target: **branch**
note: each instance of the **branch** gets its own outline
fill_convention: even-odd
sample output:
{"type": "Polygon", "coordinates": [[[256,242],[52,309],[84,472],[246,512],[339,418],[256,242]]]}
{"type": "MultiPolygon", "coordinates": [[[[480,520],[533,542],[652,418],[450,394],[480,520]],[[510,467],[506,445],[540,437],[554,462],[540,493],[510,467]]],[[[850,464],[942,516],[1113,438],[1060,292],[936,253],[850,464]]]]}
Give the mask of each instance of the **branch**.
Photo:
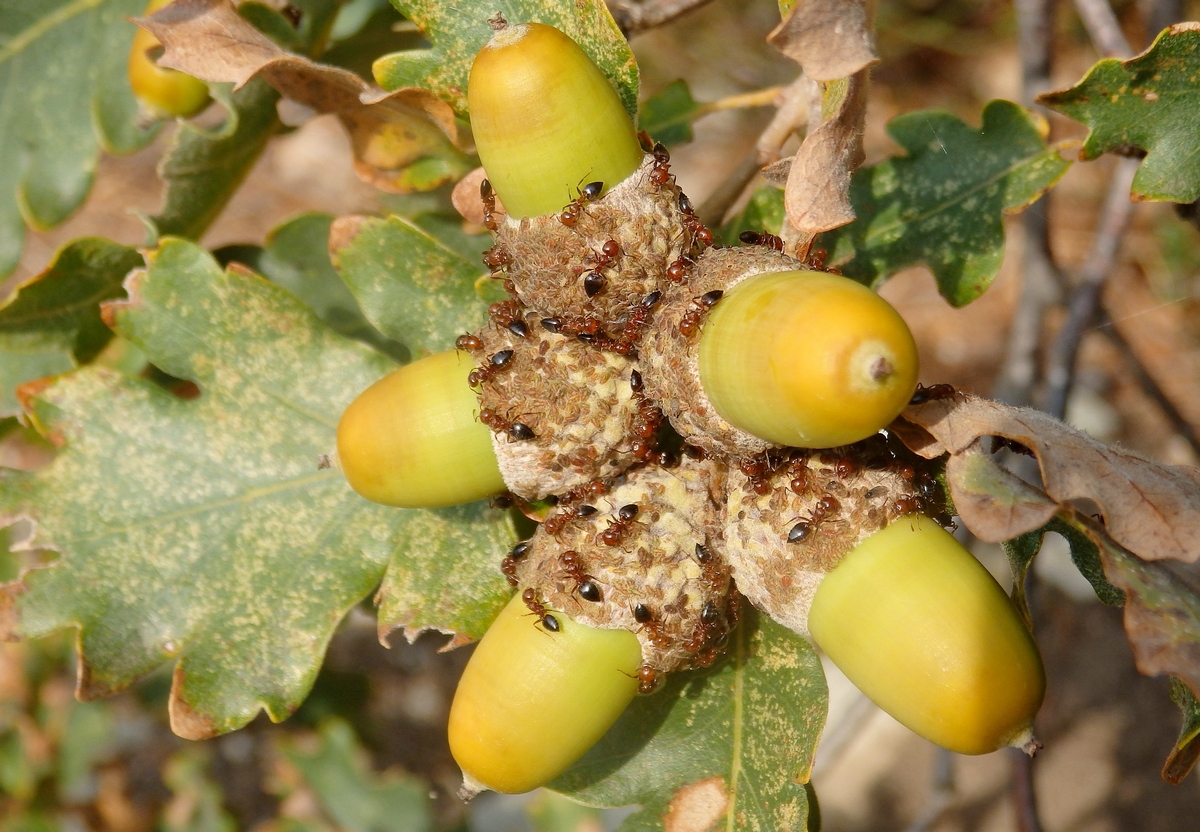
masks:
{"type": "Polygon", "coordinates": [[[1133,51],[1122,30],[1120,24],[1107,0],[1073,0],[1076,10],[1094,45],[1103,57],[1127,58],[1133,55],[1133,51]]]}
{"type": "Polygon", "coordinates": [[[1046,376],[1047,385],[1042,410],[1059,418],[1063,418],[1073,379],[1077,354],[1083,336],[1096,322],[1104,282],[1112,270],[1123,233],[1128,225],[1133,205],[1129,195],[1133,177],[1140,163],[1138,159],[1121,158],[1117,161],[1090,251],[1068,300],[1067,318],[1048,353],[1046,376]]]}
{"type": "Polygon", "coordinates": [[[665,24],[686,13],[707,4],[710,0],[645,0],[641,3],[634,0],[608,0],[609,10],[625,37],[665,24]]]}

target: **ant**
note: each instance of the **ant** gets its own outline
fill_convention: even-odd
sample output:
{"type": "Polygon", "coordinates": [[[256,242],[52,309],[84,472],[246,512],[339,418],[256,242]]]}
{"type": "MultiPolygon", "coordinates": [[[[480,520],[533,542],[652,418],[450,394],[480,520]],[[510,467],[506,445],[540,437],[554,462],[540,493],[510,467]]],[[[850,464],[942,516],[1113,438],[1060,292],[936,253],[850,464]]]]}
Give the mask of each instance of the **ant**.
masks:
{"type": "Polygon", "coordinates": [[[706,582],[712,589],[719,589],[725,578],[719,562],[708,547],[702,543],[696,543],[695,548],[696,561],[700,564],[706,582]]]}
{"type": "Polygon", "coordinates": [[[608,546],[615,546],[619,545],[637,516],[639,512],[639,505],[630,503],[623,506],[618,510],[616,517],[600,535],[601,542],[608,546]]]}
{"type": "Polygon", "coordinates": [[[739,239],[743,244],[755,246],[764,246],[772,249],[776,251],[782,252],[784,245],[782,238],[778,236],[764,232],[759,232],[748,230],[739,233],[739,239]]]}
{"type": "Polygon", "coordinates": [[[464,350],[470,352],[475,352],[483,348],[483,342],[479,337],[473,334],[465,334],[456,338],[455,347],[460,350],[464,350]]]}
{"type": "Polygon", "coordinates": [[[576,589],[581,597],[590,602],[600,602],[603,598],[601,591],[595,582],[593,576],[585,573],[578,554],[575,550],[569,550],[564,552],[558,557],[565,573],[576,583],[576,589]]]}
{"type": "Polygon", "coordinates": [[[670,154],[666,148],[661,142],[655,143],[651,151],[654,161],[654,165],[649,175],[650,181],[655,185],[660,187],[668,183],[672,178],[669,170],[670,154]]]}
{"type": "Polygon", "coordinates": [[[814,505],[808,520],[801,520],[791,527],[787,534],[787,543],[800,543],[807,539],[820,523],[840,508],[840,502],[832,495],[827,493],[814,505]]]}
{"type": "Polygon", "coordinates": [[[789,465],[788,472],[790,476],[788,487],[793,493],[799,496],[803,496],[806,492],[810,483],[810,477],[807,462],[807,458],[802,455],[793,459],[789,465]]]}
{"type": "Polygon", "coordinates": [[[585,184],[579,191],[578,197],[567,205],[559,216],[559,222],[568,227],[573,227],[583,210],[585,204],[599,196],[603,190],[604,184],[601,180],[585,184]]]}
{"type": "Polygon", "coordinates": [[[524,320],[520,318],[515,318],[507,324],[506,328],[513,334],[521,338],[527,338],[529,333],[528,326],[524,320]]]}
{"type": "Polygon", "coordinates": [[[739,470],[748,480],[748,485],[754,493],[761,496],[770,493],[772,487],[769,477],[774,471],[768,454],[761,457],[745,459],[739,463],[739,470]]]}
{"type": "Polygon", "coordinates": [[[483,263],[488,267],[491,272],[494,278],[499,271],[513,262],[512,256],[500,243],[496,243],[485,251],[482,256],[483,263]]]}
{"type": "Polygon", "coordinates": [[[514,353],[513,349],[505,349],[492,354],[488,358],[486,364],[471,371],[468,376],[468,382],[471,387],[478,387],[487,382],[494,375],[501,370],[508,368],[512,363],[514,353]]]}
{"type": "Polygon", "coordinates": [[[509,584],[516,587],[518,583],[515,573],[518,564],[526,555],[530,547],[530,541],[521,541],[512,547],[509,554],[504,558],[501,564],[501,571],[505,576],[509,584]]]}
{"type": "MultiPolygon", "coordinates": [[[[604,495],[609,489],[608,484],[601,480],[594,480],[568,491],[560,497],[560,504],[571,504],[589,497],[595,498],[604,495]]],[[[576,515],[582,517],[590,516],[596,511],[595,507],[589,505],[576,507],[576,515]]]]}
{"type": "Polygon", "coordinates": [[[656,290],[645,296],[641,302],[631,310],[622,330],[621,336],[624,341],[629,342],[637,340],[643,329],[649,321],[654,308],[660,300],[662,293],[656,290]]]}
{"type": "Polygon", "coordinates": [[[723,290],[712,290],[693,300],[692,303],[682,317],[679,324],[679,331],[686,336],[690,336],[696,332],[704,315],[723,297],[723,290]]]}
{"type": "Polygon", "coordinates": [[[646,694],[652,693],[658,685],[660,680],[660,674],[657,669],[647,664],[644,664],[638,668],[637,676],[639,693],[646,694]]]}
{"type": "Polygon", "coordinates": [[[507,328],[515,321],[521,317],[521,312],[520,305],[515,301],[510,300],[491,304],[488,310],[489,318],[500,327],[507,328]]]}
{"type": "Polygon", "coordinates": [[[606,284],[606,280],[603,274],[598,271],[592,271],[585,276],[583,282],[584,293],[590,298],[594,297],[603,291],[606,284]]]}
{"type": "Polygon", "coordinates": [[[480,194],[484,207],[484,226],[491,231],[496,231],[498,226],[494,215],[496,208],[496,199],[494,191],[489,180],[485,178],[480,182],[480,194]]]}
{"type": "Polygon", "coordinates": [[[916,514],[922,512],[924,508],[922,499],[916,495],[907,495],[898,499],[892,506],[892,512],[896,517],[916,514]]]}
{"type": "Polygon", "coordinates": [[[909,405],[919,405],[934,400],[952,398],[957,395],[957,391],[951,384],[936,384],[928,387],[918,384],[916,389],[909,401],[909,405]]]}
{"type": "Polygon", "coordinates": [[[676,283],[682,283],[687,281],[689,268],[694,263],[690,257],[683,256],[669,264],[666,270],[666,276],[669,281],[676,283]]]}
{"type": "Polygon", "coordinates": [[[524,423],[510,420],[489,408],[482,408],[479,414],[479,421],[496,433],[506,433],[511,441],[521,441],[533,439],[537,436],[532,429],[524,423]]]}
{"type": "Polygon", "coordinates": [[[542,602],[538,600],[535,592],[531,587],[522,593],[522,599],[533,615],[537,616],[544,629],[551,632],[559,632],[561,627],[559,622],[547,609],[542,602]]]}

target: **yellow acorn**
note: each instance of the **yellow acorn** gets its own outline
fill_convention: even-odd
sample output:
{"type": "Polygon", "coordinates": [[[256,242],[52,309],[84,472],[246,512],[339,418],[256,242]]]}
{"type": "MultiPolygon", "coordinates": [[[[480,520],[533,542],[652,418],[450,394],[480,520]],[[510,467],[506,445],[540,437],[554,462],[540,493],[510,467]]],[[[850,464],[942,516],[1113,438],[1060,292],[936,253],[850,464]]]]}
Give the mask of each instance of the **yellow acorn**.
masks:
{"type": "Polygon", "coordinates": [[[477,397],[466,380],[475,363],[467,353],[455,349],[423,358],[393,371],[360,394],[343,413],[336,432],[339,463],[350,485],[361,495],[377,503],[408,508],[427,508],[467,503],[505,490],[493,449],[490,430],[477,420],[477,397]]]}
{"type": "Polygon", "coordinates": [[[1030,747],[1032,720],[1041,703],[1045,687],[1044,671],[1037,648],[1008,597],[982,565],[946,531],[927,517],[901,517],[855,546],[819,583],[808,614],[808,629],[815,642],[858,688],[886,712],[918,734],[958,754],[983,754],[1008,745],[1030,747]]]}
{"type": "MultiPolygon", "coordinates": [[[[160,41],[148,31],[140,28],[135,33],[127,64],[129,81],[145,117],[150,120],[160,120],[175,117],[188,118],[203,110],[209,101],[209,88],[205,82],[179,71],[160,66],[150,58],[149,53],[161,45],[160,41]]],[[[168,5],[173,0],[151,0],[145,11],[148,15],[168,5]]]]}
{"type": "Polygon", "coordinates": [[[539,787],[569,768],[609,729],[637,693],[641,650],[637,637],[626,629],[599,629],[577,623],[559,611],[547,610],[527,589],[528,602],[519,594],[514,596],[478,644],[458,685],[449,716],[449,740],[452,754],[464,772],[463,796],[470,796],[485,788],[504,793],[520,793],[539,787]]]}
{"type": "Polygon", "coordinates": [[[698,367],[703,390],[720,416],[736,427],[777,445],[812,448],[828,448],[854,443],[879,431],[898,415],[914,393],[918,374],[918,356],[912,334],[896,310],[877,294],[851,279],[826,273],[799,269],[751,276],[723,294],[704,322],[698,350],[698,367]]]}
{"type": "Polygon", "coordinates": [[[476,56],[469,78],[468,97],[471,125],[478,152],[492,187],[512,218],[541,216],[559,210],[579,194],[579,189],[594,181],[613,187],[636,170],[644,157],[633,125],[618,96],[603,73],[572,39],[554,27],[538,23],[508,25],[502,18],[493,25],[497,32],[476,56]]]}

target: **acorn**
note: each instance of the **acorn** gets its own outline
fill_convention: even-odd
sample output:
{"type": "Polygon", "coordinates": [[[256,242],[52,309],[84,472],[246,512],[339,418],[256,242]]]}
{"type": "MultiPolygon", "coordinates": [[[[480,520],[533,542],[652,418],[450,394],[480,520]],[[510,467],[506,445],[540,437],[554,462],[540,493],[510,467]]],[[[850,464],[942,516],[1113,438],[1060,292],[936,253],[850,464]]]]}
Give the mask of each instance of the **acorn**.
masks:
{"type": "Polygon", "coordinates": [[[669,172],[669,153],[659,144],[646,154],[615,91],[579,45],[553,27],[537,23],[509,25],[500,20],[492,40],[479,53],[471,72],[468,95],[473,133],[488,179],[482,196],[486,207],[498,196],[508,213],[502,218],[485,212],[497,235],[497,250],[504,252],[504,273],[520,301],[545,315],[559,318],[562,331],[573,335],[587,331],[632,345],[649,315],[640,312],[649,297],[666,288],[671,265],[689,262],[712,238],[669,172]]]}
{"type": "Polygon", "coordinates": [[[792,450],[773,458],[749,459],[730,473],[724,548],[739,587],[756,605],[793,630],[809,635],[849,679],[880,707],[919,735],[960,754],[981,754],[1009,745],[1033,749],[1031,723],[1044,695],[1044,674],[1036,646],[1007,596],[974,557],[928,515],[944,512],[929,464],[906,456],[880,437],[854,447],[812,452],[792,450]]]}
{"type": "Polygon", "coordinates": [[[485,788],[504,793],[520,793],[539,787],[567,769],[609,729],[637,693],[640,648],[635,634],[623,629],[598,629],[576,621],[559,610],[543,605],[533,612],[518,592],[484,634],[464,670],[451,706],[448,729],[451,752],[465,775],[460,796],[467,800],[485,788]]]}
{"type": "Polygon", "coordinates": [[[491,431],[477,420],[477,398],[466,380],[474,364],[470,355],[460,350],[450,350],[417,360],[388,374],[359,395],[342,414],[337,430],[337,461],[352,488],[367,499],[387,505],[409,508],[432,508],[474,501],[504,491],[505,485],[492,446],[491,431]]]}
{"type": "Polygon", "coordinates": [[[723,652],[727,639],[738,618],[739,595],[733,586],[723,552],[717,500],[724,487],[725,467],[716,461],[684,458],[668,467],[656,464],[635,468],[608,484],[601,483],[559,503],[529,540],[521,545],[518,557],[508,556],[501,569],[520,590],[592,627],[631,629],[641,642],[642,658],[639,682],[644,693],[654,690],[668,672],[711,664],[723,652]]]}
{"type": "Polygon", "coordinates": [[[500,15],[493,19],[494,35],[476,56],[469,76],[468,94],[471,128],[479,155],[491,185],[511,218],[535,217],[559,211],[587,183],[597,181],[611,186],[627,178],[642,163],[643,153],[630,117],[606,77],[574,40],[552,26],[539,23],[508,24],[500,15]]]}
{"type": "Polygon", "coordinates": [[[531,500],[562,494],[599,477],[613,477],[640,460],[634,451],[651,450],[662,414],[640,395],[636,361],[618,353],[594,349],[588,342],[558,333],[554,324],[544,322],[541,316],[509,302],[492,306],[492,323],[458,341],[459,346],[470,350],[477,365],[467,378],[479,395],[479,419],[492,430],[493,449],[509,491],[531,500]]]}
{"type": "Polygon", "coordinates": [[[804,268],[800,263],[770,249],[736,249],[709,250],[698,260],[692,281],[667,293],[642,352],[648,395],[662,406],[673,426],[689,441],[715,453],[742,456],[758,454],[772,447],[830,448],[859,442],[889,424],[908,402],[916,386],[918,361],[915,343],[907,325],[890,304],[860,284],[841,276],[804,268]]]}
{"type": "MultiPolygon", "coordinates": [[[[150,53],[162,46],[161,42],[147,30],[138,28],[134,35],[127,62],[127,71],[131,87],[144,120],[155,121],[176,117],[187,118],[197,114],[207,106],[210,100],[209,88],[205,82],[180,71],[160,66],[150,57],[150,53]]],[[[174,0],[151,0],[143,14],[148,15],[170,4],[174,0]]]]}

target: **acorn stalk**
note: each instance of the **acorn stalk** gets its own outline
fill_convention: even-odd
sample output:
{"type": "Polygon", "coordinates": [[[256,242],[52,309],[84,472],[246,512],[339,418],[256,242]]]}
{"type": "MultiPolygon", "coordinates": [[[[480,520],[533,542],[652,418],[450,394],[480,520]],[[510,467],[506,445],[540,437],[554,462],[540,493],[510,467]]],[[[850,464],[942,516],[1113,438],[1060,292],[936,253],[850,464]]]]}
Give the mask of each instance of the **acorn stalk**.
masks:
{"type": "Polygon", "coordinates": [[[561,612],[544,608],[533,613],[519,594],[510,601],[476,647],[457,688],[449,716],[449,740],[452,753],[464,773],[463,797],[470,797],[485,788],[504,793],[521,793],[538,787],[557,776],[581,757],[612,725],[637,693],[641,651],[636,635],[625,629],[597,629],[574,621],[561,612]]]}
{"type": "Polygon", "coordinates": [[[906,324],[893,307],[871,290],[847,278],[822,272],[797,270],[757,275],[734,285],[716,302],[703,325],[696,359],[702,388],[718,414],[734,426],[774,444],[793,447],[826,448],[850,444],[870,436],[892,421],[907,404],[916,386],[918,367],[916,345],[906,324]]]}
{"type": "Polygon", "coordinates": [[[468,92],[471,125],[478,152],[492,186],[512,218],[541,216],[559,210],[579,194],[584,185],[597,181],[611,187],[631,175],[644,156],[633,125],[618,96],[603,73],[571,38],[553,27],[538,23],[508,25],[500,17],[494,25],[496,33],[477,55],[470,74],[468,92]]]}
{"type": "Polygon", "coordinates": [[[1008,597],[982,565],[947,532],[929,518],[917,515],[898,519],[858,544],[820,581],[808,615],[808,629],[816,643],[856,686],[880,707],[916,733],[954,752],[965,754],[985,754],[1007,745],[1033,749],[1031,723],[1044,695],[1045,675],[1037,648],[1008,597]]]}
{"type": "Polygon", "coordinates": [[[419,359],[392,372],[361,393],[343,413],[337,429],[338,461],[348,481],[359,494],[377,503],[408,508],[431,508],[471,502],[506,490],[492,446],[491,431],[477,420],[477,397],[466,380],[474,365],[470,355],[457,349],[419,359]]]}

